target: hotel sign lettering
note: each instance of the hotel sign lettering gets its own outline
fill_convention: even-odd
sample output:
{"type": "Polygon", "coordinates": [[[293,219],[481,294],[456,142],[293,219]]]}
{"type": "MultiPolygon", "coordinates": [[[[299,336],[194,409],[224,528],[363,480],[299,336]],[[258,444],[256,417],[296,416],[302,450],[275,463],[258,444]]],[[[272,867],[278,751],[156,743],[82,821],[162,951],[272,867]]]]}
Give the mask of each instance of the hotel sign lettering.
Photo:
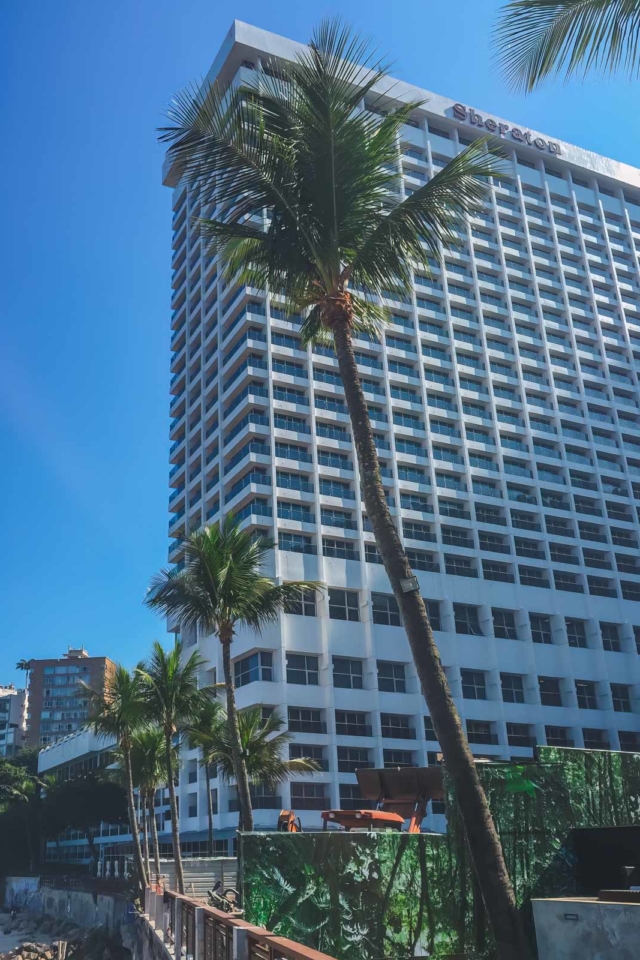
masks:
{"type": "Polygon", "coordinates": [[[453,105],[453,114],[455,119],[465,121],[473,125],[485,128],[489,133],[493,133],[503,137],[509,134],[512,139],[527,145],[535,147],[539,150],[547,152],[557,156],[561,153],[560,146],[557,142],[551,141],[538,136],[534,136],[531,132],[490,118],[483,118],[478,112],[459,103],[453,105]]]}

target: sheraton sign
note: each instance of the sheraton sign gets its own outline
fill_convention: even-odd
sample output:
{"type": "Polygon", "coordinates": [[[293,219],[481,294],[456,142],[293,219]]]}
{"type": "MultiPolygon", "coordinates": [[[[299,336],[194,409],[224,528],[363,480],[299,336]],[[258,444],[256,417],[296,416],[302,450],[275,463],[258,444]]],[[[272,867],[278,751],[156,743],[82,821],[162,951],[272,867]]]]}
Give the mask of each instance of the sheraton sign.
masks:
{"type": "Polygon", "coordinates": [[[560,146],[557,142],[551,141],[538,136],[534,136],[531,132],[490,118],[483,118],[478,112],[459,103],[453,105],[453,114],[455,119],[467,122],[478,127],[483,127],[490,133],[495,133],[504,138],[508,133],[512,139],[519,142],[557,156],[561,153],[560,146]]]}

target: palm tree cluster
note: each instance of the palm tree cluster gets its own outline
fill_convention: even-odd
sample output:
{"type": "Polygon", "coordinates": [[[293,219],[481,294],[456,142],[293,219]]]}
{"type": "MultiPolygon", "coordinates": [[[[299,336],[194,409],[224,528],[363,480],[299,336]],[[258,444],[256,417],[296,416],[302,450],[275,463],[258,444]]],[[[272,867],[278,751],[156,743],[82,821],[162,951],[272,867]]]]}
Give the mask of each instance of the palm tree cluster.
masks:
{"type": "Polygon", "coordinates": [[[207,787],[209,852],[214,850],[213,811],[211,777],[218,772],[227,781],[236,780],[239,805],[239,826],[245,830],[253,830],[250,782],[271,786],[295,772],[312,772],[318,769],[314,760],[284,758],[282,752],[290,738],[276,712],[263,721],[260,710],[237,711],[231,655],[232,638],[240,627],[258,632],[298,600],[302,589],[315,589],[318,585],[309,582],[277,584],[261,572],[272,543],[244,532],[231,514],[221,524],[192,533],[184,542],[185,560],[183,568],[163,570],[154,577],[144,602],[151,608],[179,620],[182,626],[196,627],[203,635],[215,634],[221,642],[224,669],[226,706],[218,698],[219,687],[201,683],[207,663],[196,650],[189,655],[180,641],[167,651],[156,641],[147,660],[131,671],[118,665],[102,690],[85,687],[90,707],[88,725],[97,735],[116,740],[120,778],[125,788],[137,870],[143,884],[150,878],[150,849],[153,853],[156,878],[160,874],[158,836],[154,810],[155,791],[167,786],[176,877],[179,892],[184,892],[176,783],[181,742],[199,749],[207,787]]]}

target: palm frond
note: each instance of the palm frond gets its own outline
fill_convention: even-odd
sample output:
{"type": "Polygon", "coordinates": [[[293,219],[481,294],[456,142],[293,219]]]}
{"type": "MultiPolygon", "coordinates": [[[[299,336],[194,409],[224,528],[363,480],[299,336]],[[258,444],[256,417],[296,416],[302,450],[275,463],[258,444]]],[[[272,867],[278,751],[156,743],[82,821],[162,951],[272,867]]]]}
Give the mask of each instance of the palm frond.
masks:
{"type": "Polygon", "coordinates": [[[585,75],[592,70],[609,75],[621,69],[627,76],[635,78],[640,74],[640,0],[511,0],[502,10],[495,31],[495,41],[498,61],[511,89],[530,92],[547,78],[564,74],[565,81],[577,74],[585,75]]]}
{"type": "Polygon", "coordinates": [[[458,233],[466,224],[467,216],[480,207],[488,188],[488,176],[505,175],[504,165],[496,151],[490,149],[490,138],[479,138],[455,157],[427,183],[407,198],[380,221],[344,272],[344,277],[371,290],[379,290],[387,284],[389,276],[395,277],[397,286],[407,291],[412,288],[412,262],[429,272],[431,259],[440,260],[442,247],[448,248],[458,243],[458,233]]]}

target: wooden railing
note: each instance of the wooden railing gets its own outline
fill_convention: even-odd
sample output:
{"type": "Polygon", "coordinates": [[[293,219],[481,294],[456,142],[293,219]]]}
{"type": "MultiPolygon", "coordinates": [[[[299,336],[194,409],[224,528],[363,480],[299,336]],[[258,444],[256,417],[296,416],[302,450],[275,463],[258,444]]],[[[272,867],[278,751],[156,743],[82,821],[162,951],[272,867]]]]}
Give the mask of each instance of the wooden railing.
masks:
{"type": "Polygon", "coordinates": [[[269,931],[170,890],[159,891],[148,887],[145,893],[144,920],[164,947],[168,960],[277,960],[335,960],[329,956],[283,937],[277,936],[269,931]]]}

